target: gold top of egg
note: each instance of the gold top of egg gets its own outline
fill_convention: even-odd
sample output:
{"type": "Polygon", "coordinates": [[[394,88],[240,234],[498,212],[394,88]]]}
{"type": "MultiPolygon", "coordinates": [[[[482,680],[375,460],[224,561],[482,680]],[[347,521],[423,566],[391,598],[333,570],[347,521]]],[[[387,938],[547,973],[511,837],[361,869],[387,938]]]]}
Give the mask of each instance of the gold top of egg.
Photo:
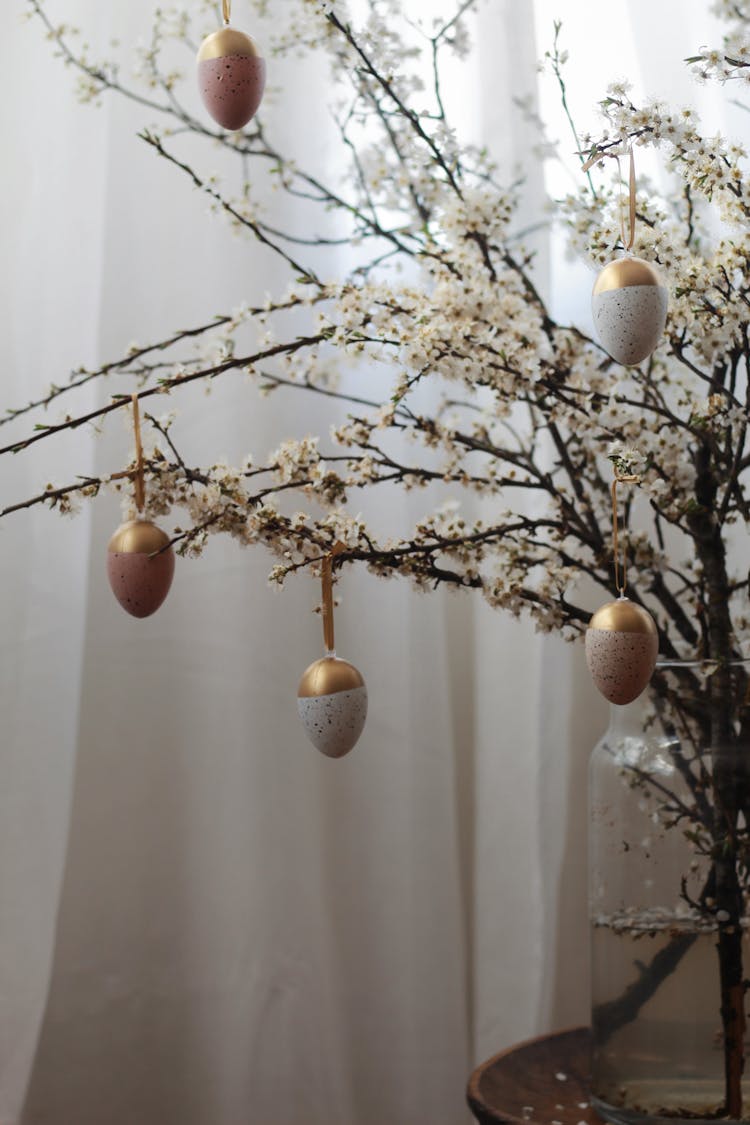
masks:
{"type": "Polygon", "coordinates": [[[597,277],[593,290],[594,296],[605,291],[634,286],[659,286],[664,287],[664,283],[658,270],[654,264],[634,256],[626,256],[612,261],[602,268],[597,277]]]}
{"type": "Polygon", "coordinates": [[[650,613],[642,607],[626,598],[621,598],[607,603],[594,613],[587,628],[629,633],[657,636],[657,628],[653,618],[650,613]]]}
{"type": "Polygon", "coordinates": [[[197,56],[197,62],[230,56],[254,57],[261,58],[261,53],[255,41],[249,36],[242,32],[230,27],[223,27],[209,35],[203,40],[197,56]]]}
{"type": "Polygon", "coordinates": [[[122,524],[113,534],[108,545],[108,551],[114,553],[133,553],[152,554],[161,550],[169,544],[169,536],[149,520],[141,519],[135,519],[122,524]]]}
{"type": "Polygon", "coordinates": [[[302,698],[323,696],[352,690],[364,686],[364,679],[358,670],[348,662],[333,656],[326,656],[311,664],[303,674],[298,687],[298,697],[302,698]]]}

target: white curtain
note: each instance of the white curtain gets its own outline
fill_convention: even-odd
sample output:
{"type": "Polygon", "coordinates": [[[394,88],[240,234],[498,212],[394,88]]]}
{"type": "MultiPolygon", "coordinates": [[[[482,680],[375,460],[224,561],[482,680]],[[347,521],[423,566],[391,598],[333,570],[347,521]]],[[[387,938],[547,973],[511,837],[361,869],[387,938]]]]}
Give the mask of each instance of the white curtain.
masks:
{"type": "MultiPolygon", "coordinates": [[[[449,1125],[466,1120],[463,1090],[473,1064],[522,1037],[586,1019],[585,768],[604,711],[581,672],[582,654],[491,613],[470,597],[425,596],[353,571],[344,577],[337,649],[365,672],[371,700],[367,729],[353,755],[337,763],[322,759],[303,739],[293,703],[298,675],[319,652],[318,589],[306,578],[277,595],[266,584],[269,559],[216,540],[198,562],[180,562],[171,595],[156,617],[135,622],[115,605],[104,578],[103,550],[120,517],[117,503],[103,496],[73,521],[33,508],[0,522],[0,997],[0,1124],[36,1125],[449,1125]]],[[[9,23],[0,46],[3,80],[3,407],[19,406],[80,363],[94,365],[120,355],[133,338],[143,343],[274,290],[284,277],[275,262],[207,216],[205,200],[134,136],[150,115],[109,97],[98,112],[75,104],[70,72],[54,60],[37,23],[9,23]]],[[[534,6],[491,0],[481,9],[477,54],[455,73],[454,99],[465,103],[466,128],[490,143],[509,175],[528,146],[510,99],[534,89],[533,62],[550,41],[549,13],[577,19],[584,5],[534,6]]],[[[183,439],[195,458],[266,451],[287,434],[328,429],[331,408],[280,395],[262,405],[239,375],[189,401],[183,439]]],[[[1,507],[89,469],[108,473],[126,462],[131,441],[122,424],[109,422],[100,437],[85,429],[0,461],[1,507]]],[[[148,31],[150,6],[48,0],[54,19],[79,25],[101,55],[113,35],[129,42],[148,31]]],[[[327,103],[323,73],[305,72],[321,103],[300,96],[303,80],[287,66],[274,128],[287,148],[304,151],[329,143],[313,126],[327,103]]],[[[657,14],[673,33],[669,54],[684,58],[707,35],[688,36],[681,5],[671,0],[657,14]]],[[[631,47],[660,42],[653,5],[633,4],[631,47]]],[[[542,209],[542,176],[531,161],[524,220],[533,224],[542,209]]],[[[609,28],[570,49],[601,59],[609,28]]],[[[401,517],[419,514],[419,498],[395,501],[401,517]]],[[[586,280],[577,313],[586,318],[586,280]]],[[[0,425],[0,441],[21,428],[0,425]]]]}

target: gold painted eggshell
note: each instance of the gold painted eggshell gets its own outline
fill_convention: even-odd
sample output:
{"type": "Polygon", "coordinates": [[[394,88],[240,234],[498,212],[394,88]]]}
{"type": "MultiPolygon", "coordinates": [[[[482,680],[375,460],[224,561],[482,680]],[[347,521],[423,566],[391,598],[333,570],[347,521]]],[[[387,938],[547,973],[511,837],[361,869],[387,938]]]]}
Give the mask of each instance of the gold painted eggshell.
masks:
{"type": "Polygon", "coordinates": [[[136,519],[122,524],[112,536],[108,545],[107,558],[107,570],[110,586],[119,604],[131,615],[140,618],[150,616],[162,605],[170,589],[175,569],[175,557],[167,535],[149,520],[136,519]]]}
{"type": "Polygon", "coordinates": [[[354,747],[364,728],[367,712],[367,690],[363,677],[352,664],[333,656],[326,656],[310,665],[301,678],[298,690],[298,711],[307,736],[320,752],[331,758],[342,758],[354,747]]]}
{"type": "Polygon", "coordinates": [[[196,58],[198,62],[235,55],[241,57],[261,58],[261,52],[256,42],[247,34],[231,27],[222,27],[204,38],[196,58]]]}
{"type": "Polygon", "coordinates": [[[604,604],[592,617],[585,636],[585,647],[587,664],[595,685],[602,695],[612,703],[624,705],[634,701],[648,685],[655,667],[658,651],[658,634],[654,620],[646,610],[625,598],[604,604]]]}
{"type": "Polygon", "coordinates": [[[657,268],[651,263],[633,256],[627,256],[608,263],[597,276],[592,295],[592,311],[597,334],[603,346],[612,358],[625,365],[638,364],[648,357],[657,347],[665,328],[668,302],[667,289],[657,268]]]}
{"type": "Polygon", "coordinates": [[[249,36],[233,28],[225,27],[209,35],[203,42],[197,56],[198,84],[205,108],[214,120],[224,128],[234,131],[243,128],[256,113],[262,99],[266,78],[266,64],[255,41],[249,36]]]}

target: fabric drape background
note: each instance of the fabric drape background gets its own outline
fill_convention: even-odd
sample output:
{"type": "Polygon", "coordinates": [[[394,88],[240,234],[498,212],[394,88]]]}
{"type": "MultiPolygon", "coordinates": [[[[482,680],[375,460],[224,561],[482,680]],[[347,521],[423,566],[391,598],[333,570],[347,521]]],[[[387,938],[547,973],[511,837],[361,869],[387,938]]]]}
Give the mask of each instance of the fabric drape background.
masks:
{"type": "MultiPolygon", "coordinates": [[[[516,1039],[587,1019],[585,845],[586,757],[605,717],[575,650],[494,614],[470,597],[424,596],[351,569],[342,582],[337,649],[363,670],[370,692],[369,724],[355,753],[338,763],[322,759],[303,739],[294,702],[297,679],[321,647],[316,584],[299,577],[279,596],[266,585],[269,558],[217,540],[195,562],[179,561],[173,590],[159,615],[141,622],[125,617],[107,588],[102,553],[121,516],[116,500],[103,496],[73,520],[32,508],[0,523],[0,1123],[6,1125],[392,1125],[465,1123],[463,1088],[472,1065],[516,1039]]],[[[16,0],[0,45],[2,84],[2,409],[20,405],[81,363],[94,366],[120,355],[132,340],[152,341],[283,286],[285,275],[271,255],[231,235],[175,170],[156,158],[134,134],[154,116],[109,96],[98,111],[76,104],[72,79],[16,0]]],[[[589,4],[488,0],[479,11],[474,58],[452,71],[451,98],[468,133],[489,143],[508,177],[523,163],[528,178],[521,226],[543,218],[543,180],[512,98],[536,91],[535,59],[550,45],[552,17],[563,18],[570,52],[587,63],[573,70],[571,95],[588,113],[609,79],[625,73],[668,97],[684,57],[718,34],[704,6],[624,4],[618,30],[591,27],[589,4]]],[[[239,374],[205,394],[191,390],[182,435],[195,457],[264,453],[289,434],[327,431],[332,408],[279,393],[263,404],[239,374]]],[[[0,459],[1,507],[86,471],[110,472],[126,463],[132,440],[119,420],[0,459]]],[[[335,158],[335,137],[325,122],[327,72],[310,61],[280,68],[273,133],[300,157],[335,158]]],[[[151,6],[48,0],[52,17],[81,27],[100,56],[114,36],[126,43],[147,35],[151,6]]],[[[538,233],[541,283],[563,314],[587,324],[590,277],[538,233]]],[[[388,519],[415,519],[426,501],[420,497],[389,497],[388,519]]],[[[78,401],[95,407],[110,392],[94,384],[78,401]]]]}

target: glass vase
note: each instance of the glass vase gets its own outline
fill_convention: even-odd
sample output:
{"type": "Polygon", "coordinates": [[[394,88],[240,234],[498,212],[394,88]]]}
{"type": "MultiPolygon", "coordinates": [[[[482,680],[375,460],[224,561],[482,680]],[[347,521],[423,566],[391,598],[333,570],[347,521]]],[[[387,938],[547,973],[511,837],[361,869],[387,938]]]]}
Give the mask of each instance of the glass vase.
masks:
{"type": "Polygon", "coordinates": [[[676,662],[658,664],[649,691],[628,707],[611,706],[611,724],[592,754],[590,774],[590,897],[592,944],[592,1103],[603,1117],[621,1123],[666,1120],[750,1120],[750,1075],[744,1076],[746,990],[750,973],[748,915],[750,792],[750,709],[748,705],[748,661],[722,663],[676,662]]]}

